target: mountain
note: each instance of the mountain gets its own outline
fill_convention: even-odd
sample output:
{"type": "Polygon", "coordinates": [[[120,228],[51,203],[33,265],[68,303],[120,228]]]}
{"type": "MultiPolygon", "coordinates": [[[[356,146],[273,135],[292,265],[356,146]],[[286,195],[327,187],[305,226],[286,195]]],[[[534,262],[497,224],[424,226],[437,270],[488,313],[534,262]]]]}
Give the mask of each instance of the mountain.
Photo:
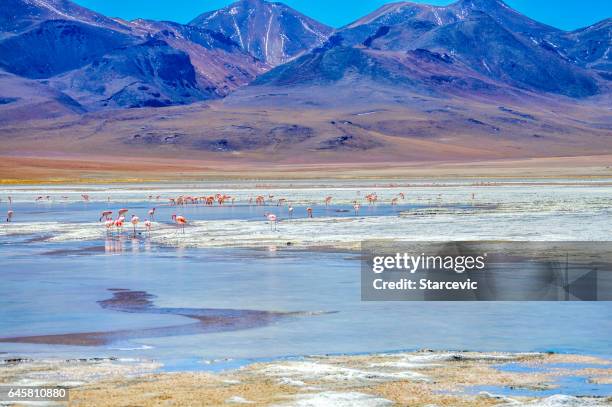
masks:
{"type": "Polygon", "coordinates": [[[129,22],[107,18],[62,0],[6,0],[11,7],[0,10],[0,135],[3,151],[28,155],[63,154],[113,156],[120,154],[142,157],[187,157],[212,163],[238,160],[262,163],[409,162],[479,160],[612,154],[610,107],[610,20],[568,33],[524,17],[500,0],[460,0],[444,8],[406,2],[390,4],[334,32],[281,4],[249,0],[200,16],[188,25],[139,19],[129,22]]]}
{"type": "Polygon", "coordinates": [[[611,53],[612,41],[612,17],[588,27],[568,33],[565,33],[559,37],[565,44],[568,49],[566,54],[583,67],[589,68],[597,71],[608,80],[612,80],[612,57],[611,53]]]}
{"type": "Polygon", "coordinates": [[[251,82],[260,74],[270,69],[268,66],[243,50],[236,42],[221,33],[198,27],[168,22],[162,22],[138,19],[130,23],[132,28],[154,38],[162,40],[174,48],[185,52],[189,57],[198,77],[198,82],[203,89],[213,90],[217,96],[225,96],[239,87],[251,82]]]}
{"type": "Polygon", "coordinates": [[[33,119],[42,119],[57,118],[63,116],[78,115],[83,114],[86,110],[78,102],[61,92],[51,88],[34,80],[20,77],[0,70],[0,125],[12,122],[19,123],[23,123],[33,119]]]}
{"type": "Polygon", "coordinates": [[[403,66],[391,72],[364,72],[357,70],[357,74],[365,76],[363,80],[396,81],[401,84],[419,81],[433,92],[439,90],[440,81],[448,91],[450,84],[482,83],[483,77],[503,88],[507,85],[525,90],[556,93],[573,97],[584,97],[596,94],[599,90],[598,80],[592,71],[585,69],[565,56],[568,51],[561,52],[549,44],[545,38],[560,36],[563,32],[536,22],[512,10],[500,0],[461,0],[449,6],[441,7],[409,3],[397,3],[388,5],[336,32],[325,45],[264,75],[254,83],[258,85],[276,83],[279,77],[292,77],[295,85],[302,77],[306,82],[317,76],[330,79],[329,68],[333,65],[339,80],[341,71],[350,71],[358,58],[367,58],[366,66],[373,68],[395,61],[403,66]],[[445,73],[432,71],[429,77],[415,76],[414,72],[422,72],[421,64],[410,59],[407,55],[438,56],[438,65],[445,73]],[[327,61],[326,70],[318,71],[316,61],[327,61]],[[353,50],[338,51],[339,46],[353,50]]]}
{"type": "Polygon", "coordinates": [[[54,78],[50,82],[52,87],[61,91],[88,108],[93,110],[105,107],[156,107],[192,103],[196,101],[215,97],[213,89],[201,89],[198,85],[194,68],[187,54],[170,46],[162,40],[151,39],[143,43],[127,47],[108,54],[79,69],[54,78]]]}
{"type": "Polygon", "coordinates": [[[6,76],[4,82],[17,81],[15,87],[21,86],[18,77],[41,80],[38,87],[52,87],[41,94],[52,97],[49,103],[59,100],[71,100],[89,111],[110,107],[152,107],[183,104],[222,97],[253,80],[256,76],[269,69],[267,65],[245,51],[236,43],[221,33],[202,28],[174,23],[137,20],[130,22],[111,19],[81,7],[67,0],[8,0],[9,8],[3,8],[0,15],[0,69],[19,76],[6,76]]]}
{"type": "Polygon", "coordinates": [[[241,0],[222,9],[202,14],[188,24],[223,33],[240,45],[242,49],[273,67],[286,62],[305,52],[322,44],[332,32],[331,28],[312,19],[281,3],[267,2],[263,0],[241,0]]]}
{"type": "Polygon", "coordinates": [[[472,69],[493,79],[516,86],[534,90],[561,94],[574,97],[592,96],[598,92],[598,86],[592,74],[558,56],[554,50],[549,50],[506,29],[486,13],[473,12],[470,16],[460,21],[439,27],[424,34],[413,42],[414,49],[427,49],[434,52],[446,53],[465,64],[472,69]]]}
{"type": "Polygon", "coordinates": [[[29,78],[47,78],[86,65],[96,58],[123,46],[136,43],[138,39],[128,34],[73,20],[50,20],[44,21],[28,30],[0,41],[0,67],[15,74],[29,78]]]}
{"type": "Polygon", "coordinates": [[[562,31],[535,21],[515,11],[500,0],[460,0],[447,6],[436,6],[406,2],[402,2],[387,4],[370,14],[348,25],[341,30],[348,43],[354,45],[362,42],[385,26],[396,33],[389,34],[398,41],[407,41],[436,27],[456,23],[469,17],[474,11],[486,14],[507,30],[522,35],[540,39],[551,34],[563,33],[562,31]]]}
{"type": "Polygon", "coordinates": [[[93,26],[121,31],[130,31],[122,21],[112,19],[78,5],[68,0],[3,0],[0,10],[0,38],[16,34],[28,29],[39,23],[50,20],[61,20],[74,21],[88,24],[93,26]]]}
{"type": "Polygon", "coordinates": [[[338,92],[338,87],[346,88],[350,99],[350,93],[358,94],[360,87],[379,89],[394,88],[396,94],[402,90],[424,95],[441,95],[445,93],[463,94],[465,96],[483,94],[502,90],[502,85],[490,80],[485,76],[472,71],[461,64],[455,63],[449,55],[421,49],[404,53],[391,53],[356,47],[349,47],[331,42],[328,45],[301,57],[296,60],[276,68],[261,76],[254,82],[252,87],[262,86],[283,88],[317,86],[322,98],[337,99],[343,92],[338,92]]]}

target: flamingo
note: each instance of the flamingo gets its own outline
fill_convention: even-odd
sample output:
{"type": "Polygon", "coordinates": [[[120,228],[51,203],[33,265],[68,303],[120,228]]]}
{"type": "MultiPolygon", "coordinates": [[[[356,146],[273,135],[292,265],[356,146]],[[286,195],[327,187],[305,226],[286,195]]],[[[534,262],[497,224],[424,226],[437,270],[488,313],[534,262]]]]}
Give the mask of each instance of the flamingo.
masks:
{"type": "Polygon", "coordinates": [[[11,220],[13,216],[14,213],[13,210],[8,210],[7,215],[6,222],[11,222],[11,220]]]}
{"type": "Polygon", "coordinates": [[[136,236],[136,228],[140,220],[138,216],[134,215],[133,214],[130,221],[133,226],[134,236],[136,236]]]}
{"type": "Polygon", "coordinates": [[[360,207],[360,204],[356,202],[353,204],[354,212],[355,210],[355,215],[358,215],[360,207]]]}
{"type": "Polygon", "coordinates": [[[154,219],[154,215],[156,210],[156,208],[154,207],[148,211],[148,213],[150,220],[153,220],[154,219]]]}
{"type": "Polygon", "coordinates": [[[121,217],[116,220],[115,219],[114,225],[120,233],[122,230],[124,221],[123,217],[121,217]]]}
{"type": "Polygon", "coordinates": [[[398,198],[396,197],[392,199],[391,200],[391,205],[393,206],[397,205],[398,201],[398,198]]]}
{"type": "Polygon", "coordinates": [[[367,195],[366,194],[366,199],[367,199],[369,204],[374,206],[378,198],[376,193],[372,193],[367,195]]]}
{"type": "Polygon", "coordinates": [[[328,207],[328,206],[331,202],[332,198],[331,196],[327,196],[325,199],[325,206],[328,207]]]}
{"type": "Polygon", "coordinates": [[[128,212],[128,209],[122,208],[123,209],[119,209],[118,212],[119,216],[123,216],[124,214],[128,212]]]}
{"type": "Polygon", "coordinates": [[[99,222],[103,221],[101,220],[105,218],[107,219],[105,220],[109,220],[110,216],[111,214],[112,216],[113,211],[107,210],[106,210],[101,213],[101,217],[99,218],[99,222]]]}
{"type": "Polygon", "coordinates": [[[109,234],[112,228],[115,224],[115,223],[116,222],[111,219],[107,219],[105,222],[105,226],[107,231],[107,235],[109,234]]]}
{"type": "Polygon", "coordinates": [[[270,213],[266,213],[265,215],[270,222],[271,226],[271,230],[272,230],[276,231],[277,217],[275,214],[270,213]]]}
{"type": "Polygon", "coordinates": [[[148,233],[152,232],[151,231],[152,226],[152,222],[149,220],[145,220],[144,223],[144,225],[148,233]]]}
{"type": "Polygon", "coordinates": [[[292,218],[294,209],[292,205],[290,204],[288,207],[288,209],[289,217],[292,218]]]}
{"type": "Polygon", "coordinates": [[[307,210],[308,216],[309,218],[313,218],[313,211],[311,207],[308,207],[307,210]]]}
{"type": "Polygon", "coordinates": [[[172,216],[172,220],[178,225],[182,227],[182,230],[184,234],[184,227],[188,222],[186,218],[182,216],[174,214],[172,216]]]}
{"type": "Polygon", "coordinates": [[[399,197],[403,200],[405,200],[405,194],[403,192],[399,192],[401,193],[398,193],[399,197]]]}
{"type": "Polygon", "coordinates": [[[90,196],[87,194],[81,194],[82,197],[85,202],[89,202],[90,196]]]}

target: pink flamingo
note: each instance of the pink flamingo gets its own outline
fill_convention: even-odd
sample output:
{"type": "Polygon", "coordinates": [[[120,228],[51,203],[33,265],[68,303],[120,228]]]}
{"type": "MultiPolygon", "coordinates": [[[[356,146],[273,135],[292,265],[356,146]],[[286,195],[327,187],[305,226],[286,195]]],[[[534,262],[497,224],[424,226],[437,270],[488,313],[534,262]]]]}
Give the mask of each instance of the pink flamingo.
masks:
{"type": "Polygon", "coordinates": [[[7,215],[6,222],[11,222],[13,215],[14,214],[13,210],[8,210],[7,215]]]}
{"type": "Polygon", "coordinates": [[[120,233],[121,232],[123,227],[124,219],[125,218],[121,217],[116,220],[115,219],[114,225],[117,229],[120,233]]]}
{"type": "Polygon", "coordinates": [[[289,217],[292,218],[294,209],[292,205],[290,204],[288,207],[288,209],[289,217]]]}
{"type": "Polygon", "coordinates": [[[128,209],[123,208],[118,210],[118,215],[121,216],[128,212],[128,209]]]}
{"type": "Polygon", "coordinates": [[[174,214],[172,216],[172,220],[178,225],[182,227],[182,230],[184,234],[184,228],[185,226],[188,222],[186,218],[182,216],[174,214]]]}
{"type": "Polygon", "coordinates": [[[374,206],[378,198],[376,193],[372,193],[367,195],[366,194],[366,199],[367,199],[369,204],[374,206]]]}
{"type": "Polygon", "coordinates": [[[103,221],[101,220],[104,219],[109,220],[110,216],[111,214],[112,216],[113,211],[107,210],[106,210],[101,213],[101,217],[99,218],[99,222],[103,221]]]}
{"type": "Polygon", "coordinates": [[[325,199],[325,206],[328,207],[331,202],[332,198],[331,196],[327,196],[325,199]]]}
{"type": "Polygon", "coordinates": [[[398,201],[398,198],[396,197],[391,200],[391,205],[393,206],[397,205],[398,201]]]}
{"type": "Polygon", "coordinates": [[[360,207],[360,204],[356,202],[355,202],[353,206],[355,213],[355,215],[358,215],[360,207]]]}
{"type": "Polygon", "coordinates": [[[107,235],[110,234],[112,227],[116,224],[114,223],[116,222],[111,219],[107,219],[105,222],[105,226],[107,231],[107,235]]]}
{"type": "Polygon", "coordinates": [[[150,220],[153,220],[154,219],[154,215],[156,210],[156,208],[154,207],[148,211],[148,213],[150,220]]]}
{"type": "Polygon", "coordinates": [[[313,218],[313,211],[311,207],[309,207],[305,210],[307,210],[308,216],[309,218],[313,218]]]}
{"type": "Polygon", "coordinates": [[[271,226],[271,230],[272,230],[276,231],[277,217],[275,214],[270,213],[266,213],[265,215],[270,222],[271,226]]]}
{"type": "Polygon", "coordinates": [[[146,229],[146,230],[149,234],[151,231],[152,226],[152,222],[149,220],[145,220],[144,225],[146,229]]]}
{"type": "Polygon", "coordinates": [[[87,194],[83,194],[81,195],[83,199],[85,202],[89,202],[90,196],[87,194]]]}
{"type": "Polygon", "coordinates": [[[133,226],[134,238],[136,235],[136,228],[140,220],[138,216],[134,215],[133,214],[130,221],[133,226]]]}
{"type": "Polygon", "coordinates": [[[401,192],[398,194],[402,200],[405,200],[405,194],[402,192],[401,192]]]}

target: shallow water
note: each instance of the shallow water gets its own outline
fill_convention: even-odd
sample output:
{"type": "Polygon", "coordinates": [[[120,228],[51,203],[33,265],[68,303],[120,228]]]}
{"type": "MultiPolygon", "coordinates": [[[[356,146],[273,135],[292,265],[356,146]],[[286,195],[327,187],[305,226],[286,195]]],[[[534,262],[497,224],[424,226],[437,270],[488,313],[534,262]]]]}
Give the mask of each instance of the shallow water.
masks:
{"type": "MultiPolygon", "coordinates": [[[[13,196],[14,224],[0,226],[0,337],[149,329],[185,325],[193,320],[177,314],[130,312],[100,307],[99,301],[111,298],[113,288],[145,291],[153,296],[154,307],[169,309],[224,309],[281,312],[304,312],[259,327],[203,333],[169,331],[159,337],[131,337],[96,346],[75,346],[0,342],[0,351],[13,355],[59,358],[97,356],[141,357],[163,360],[169,370],[214,369],[233,367],[253,360],[327,353],[354,353],[426,348],[486,351],[555,351],[612,356],[612,302],[578,303],[409,303],[360,301],[360,264],[354,255],[340,252],[301,251],[273,246],[275,251],[225,247],[202,248],[211,238],[195,227],[182,236],[177,230],[163,229],[149,238],[144,233],[134,240],[127,235],[107,237],[97,221],[101,210],[125,207],[144,218],[148,207],[158,206],[157,219],[168,222],[171,213],[178,210],[207,227],[212,224],[224,227],[218,238],[225,245],[258,237],[304,239],[321,242],[384,236],[444,240],[476,238],[599,240],[610,240],[612,215],[609,185],[486,186],[450,186],[376,187],[382,202],[370,209],[364,204],[355,227],[351,201],[375,188],[372,184],[347,187],[253,188],[237,185],[222,192],[241,197],[234,207],[166,207],[147,199],[148,195],[176,196],[181,192],[176,186],[156,186],[150,191],[114,187],[92,192],[92,187],[39,190],[32,187],[0,191],[1,208],[7,209],[6,195],[13,196]],[[288,197],[296,208],[295,217],[305,218],[305,205],[315,205],[315,224],[281,222],[277,232],[264,222],[263,213],[273,211],[286,218],[286,207],[252,207],[243,201],[252,195],[262,194],[288,197]],[[403,190],[408,199],[393,208],[387,201],[403,190]],[[88,232],[69,234],[55,240],[46,238],[62,236],[62,229],[82,228],[88,232]],[[334,196],[334,205],[326,209],[321,200],[328,195],[334,196]],[[429,209],[415,216],[398,216],[401,211],[417,211],[429,209]],[[51,200],[33,203],[35,196],[51,194],[51,200]],[[91,195],[89,204],[77,199],[85,191],[91,195]],[[325,234],[317,235],[324,226],[325,234]]],[[[212,185],[198,185],[186,192],[200,188],[203,195],[211,191],[212,185]]]]}

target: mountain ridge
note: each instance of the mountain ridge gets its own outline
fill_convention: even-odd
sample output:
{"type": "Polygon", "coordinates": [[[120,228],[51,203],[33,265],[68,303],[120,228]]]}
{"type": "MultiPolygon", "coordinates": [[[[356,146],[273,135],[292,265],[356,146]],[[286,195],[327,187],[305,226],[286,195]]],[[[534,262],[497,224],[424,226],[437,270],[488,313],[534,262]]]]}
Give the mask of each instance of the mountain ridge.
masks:
{"type": "MultiPolygon", "coordinates": [[[[426,94],[440,91],[439,81],[444,82],[442,87],[451,91],[455,83],[461,92],[468,83],[475,84],[487,76],[493,81],[530,90],[557,93],[574,97],[585,97],[607,90],[606,82],[612,79],[609,47],[611,19],[605,19],[594,25],[570,33],[542,24],[515,11],[500,0],[459,0],[447,6],[436,6],[406,2],[388,4],[336,31],[280,3],[257,0],[241,0],[215,11],[203,13],[187,25],[171,22],[142,20],[126,21],[109,18],[65,0],[7,0],[10,6],[0,13],[0,69],[31,79],[51,80],[47,83],[81,100],[90,99],[84,89],[70,89],[79,83],[86,84],[88,79],[67,81],[68,72],[74,70],[73,79],[95,70],[84,66],[99,62],[104,56],[149,43],[150,37],[162,40],[170,47],[186,54],[196,74],[196,85],[200,92],[169,92],[175,97],[160,103],[153,100],[142,102],[146,95],[129,92],[136,100],[120,104],[126,106],[181,104],[226,97],[244,86],[261,84],[281,71],[287,76],[294,61],[321,60],[321,52],[332,52],[327,64],[311,65],[328,69],[319,73],[321,77],[357,66],[337,58],[342,54],[349,58],[360,58],[388,71],[389,79],[410,85],[421,79],[419,86],[426,94]],[[423,73],[423,64],[411,57],[427,55],[422,50],[447,59],[453,64],[437,64],[443,74],[409,77],[416,71],[423,73]],[[371,50],[366,52],[330,51],[336,45],[371,50]],[[455,73],[449,72],[449,66],[458,67],[455,73]],[[276,66],[279,72],[265,73],[276,66]]],[[[162,94],[159,81],[142,73],[138,80],[153,86],[152,94],[162,94]]],[[[90,109],[105,108],[103,100],[86,102],[90,109]]],[[[362,72],[366,81],[370,80],[374,71],[362,72]]],[[[380,81],[385,74],[379,69],[375,75],[380,81]]],[[[300,77],[297,73],[290,82],[299,82],[300,77]]],[[[159,64],[173,59],[157,58],[159,64]]],[[[317,76],[316,68],[308,77],[317,76]]]]}

